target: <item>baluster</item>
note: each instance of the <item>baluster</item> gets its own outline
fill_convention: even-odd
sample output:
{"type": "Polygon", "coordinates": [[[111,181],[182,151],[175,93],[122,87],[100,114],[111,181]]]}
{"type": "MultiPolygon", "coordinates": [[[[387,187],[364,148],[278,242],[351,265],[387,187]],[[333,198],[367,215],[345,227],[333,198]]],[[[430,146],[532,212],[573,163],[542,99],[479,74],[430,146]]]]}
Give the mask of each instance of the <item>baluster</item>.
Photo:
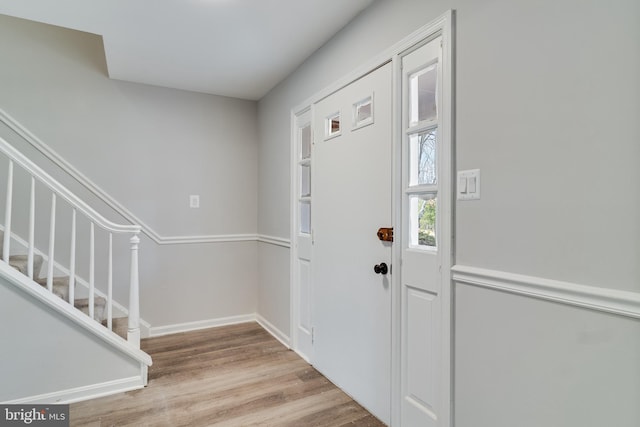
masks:
{"type": "Polygon", "coordinates": [[[70,253],[69,278],[69,303],[74,305],[75,299],[75,281],[76,243],[76,209],[72,209],[71,230],[70,253]]]}
{"type": "Polygon", "coordinates": [[[47,284],[47,288],[51,293],[53,290],[53,281],[54,259],[55,234],[56,216],[56,194],[52,192],[51,206],[50,227],[49,246],[48,261],[47,284]]]}
{"type": "Polygon", "coordinates": [[[112,330],[112,312],[113,274],[113,234],[109,232],[109,243],[108,266],[108,281],[107,304],[107,326],[109,330],[112,330]]]}
{"type": "Polygon", "coordinates": [[[11,226],[12,201],[13,183],[13,161],[9,160],[7,182],[6,200],[5,211],[5,224],[3,244],[3,260],[7,263],[9,262],[10,252],[11,226]]]}
{"type": "Polygon", "coordinates": [[[31,176],[30,201],[29,219],[28,244],[28,259],[27,265],[28,275],[31,280],[35,279],[34,278],[34,243],[35,221],[35,178],[31,176]]]}
{"type": "Polygon", "coordinates": [[[90,262],[89,285],[89,316],[94,320],[94,310],[95,288],[95,232],[94,224],[95,223],[91,222],[90,227],[90,262]]]}
{"type": "Polygon", "coordinates": [[[129,343],[133,344],[136,348],[140,348],[140,337],[139,314],[139,282],[138,253],[140,240],[137,234],[135,234],[130,238],[131,248],[130,283],[129,313],[128,320],[128,339],[129,343]]]}

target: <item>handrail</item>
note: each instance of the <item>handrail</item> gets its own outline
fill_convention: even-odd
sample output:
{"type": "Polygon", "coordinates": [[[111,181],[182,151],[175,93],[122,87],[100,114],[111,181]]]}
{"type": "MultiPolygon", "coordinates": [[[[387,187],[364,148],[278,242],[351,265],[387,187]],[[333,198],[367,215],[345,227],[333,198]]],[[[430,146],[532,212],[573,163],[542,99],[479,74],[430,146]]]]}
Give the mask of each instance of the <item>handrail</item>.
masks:
{"type": "Polygon", "coordinates": [[[56,201],[58,197],[68,203],[72,207],[70,252],[69,303],[74,304],[74,297],[76,249],[76,213],[81,213],[89,220],[90,226],[89,271],[89,288],[88,311],[89,317],[94,321],[95,293],[95,225],[109,232],[107,311],[107,327],[112,330],[112,316],[113,244],[112,239],[113,233],[131,234],[129,241],[131,255],[129,293],[129,310],[127,340],[136,348],[140,349],[139,286],[138,249],[140,240],[138,236],[141,231],[141,225],[120,225],[108,220],[12,146],[0,136],[0,152],[8,158],[6,203],[5,208],[5,231],[2,245],[4,262],[9,263],[11,236],[11,218],[13,207],[13,187],[14,165],[19,166],[29,174],[31,179],[30,189],[28,258],[26,275],[32,280],[34,279],[34,262],[35,180],[39,181],[51,191],[51,209],[50,214],[48,264],[46,279],[46,289],[53,293],[54,262],[56,235],[56,201]]]}
{"type": "Polygon", "coordinates": [[[33,163],[25,156],[8,143],[4,138],[0,137],[0,151],[17,164],[59,196],[105,230],[117,233],[139,233],[142,228],[138,225],[123,225],[117,224],[105,218],[99,213],[57,181],[41,168],[33,163]]]}

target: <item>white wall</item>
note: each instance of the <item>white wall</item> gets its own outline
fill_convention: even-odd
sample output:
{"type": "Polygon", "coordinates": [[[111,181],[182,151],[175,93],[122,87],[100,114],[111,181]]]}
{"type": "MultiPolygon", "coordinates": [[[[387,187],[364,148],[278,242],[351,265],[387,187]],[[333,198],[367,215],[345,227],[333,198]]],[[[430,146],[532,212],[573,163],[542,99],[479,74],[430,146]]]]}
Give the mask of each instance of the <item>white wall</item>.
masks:
{"type": "Polygon", "coordinates": [[[633,427],[640,425],[640,362],[640,322],[624,317],[467,286],[456,286],[456,350],[455,425],[479,427],[600,427],[604,426],[633,427]]]}
{"type": "MultiPolygon", "coordinates": [[[[259,103],[260,148],[259,169],[259,232],[284,237],[289,236],[290,210],[289,199],[290,109],[447,10],[456,9],[456,169],[482,169],[482,201],[456,203],[456,264],[624,291],[640,292],[640,169],[635,165],[640,156],[640,27],[640,3],[634,0],[617,0],[610,2],[569,0],[525,2],[461,0],[457,1],[379,0],[351,23],[259,103]]],[[[562,426],[582,426],[585,419],[579,408],[601,406],[601,393],[586,390],[562,406],[568,392],[586,384],[611,391],[605,407],[616,412],[616,425],[637,425],[638,409],[616,402],[640,401],[639,377],[631,359],[614,356],[617,350],[638,354],[637,321],[521,297],[504,298],[498,291],[482,290],[482,304],[473,304],[474,289],[458,284],[456,312],[456,418],[458,427],[526,425],[522,394],[508,391],[534,383],[530,390],[546,394],[536,408],[557,418],[562,426]],[[600,358],[580,358],[569,375],[558,374],[557,367],[578,358],[591,348],[575,339],[584,328],[603,322],[607,331],[619,330],[595,349],[600,358]],[[534,362],[538,354],[542,365],[526,371],[521,358],[534,362]],[[498,407],[515,408],[501,413],[494,404],[495,394],[502,396],[498,407]],[[492,335],[490,343],[474,339],[477,334],[492,335]],[[605,377],[611,364],[619,364],[613,377],[605,377]],[[498,384],[484,384],[492,378],[502,378],[498,384]],[[480,408],[487,410],[477,419],[473,417],[480,408]],[[517,310],[526,306],[526,317],[517,310]],[[631,377],[622,379],[625,368],[631,377]]],[[[259,307],[274,308],[289,296],[289,283],[273,275],[274,266],[260,273],[260,294],[259,307]]],[[[284,256],[280,269],[289,268],[284,256]]]]}
{"type": "MultiPolygon", "coordinates": [[[[3,58],[0,70],[0,107],[56,151],[68,162],[162,236],[255,234],[257,229],[257,105],[253,102],[111,80],[107,76],[102,42],[99,36],[0,15],[0,54],[3,58]],[[200,194],[201,209],[189,209],[189,194],[200,194]]],[[[255,242],[157,246],[144,237],[141,246],[141,316],[154,326],[158,326],[253,313],[256,309],[257,254],[255,242]]],[[[19,148],[110,218],[123,223],[121,218],[5,129],[0,136],[8,135],[19,148]]],[[[115,298],[126,305],[128,301],[127,289],[116,282],[115,298]]]]}
{"type": "Polygon", "coordinates": [[[289,265],[290,249],[288,248],[267,243],[261,242],[258,245],[258,258],[259,284],[257,297],[257,313],[269,322],[272,328],[276,329],[275,333],[280,337],[290,338],[290,297],[288,292],[283,292],[283,288],[289,285],[290,275],[289,265]]]}

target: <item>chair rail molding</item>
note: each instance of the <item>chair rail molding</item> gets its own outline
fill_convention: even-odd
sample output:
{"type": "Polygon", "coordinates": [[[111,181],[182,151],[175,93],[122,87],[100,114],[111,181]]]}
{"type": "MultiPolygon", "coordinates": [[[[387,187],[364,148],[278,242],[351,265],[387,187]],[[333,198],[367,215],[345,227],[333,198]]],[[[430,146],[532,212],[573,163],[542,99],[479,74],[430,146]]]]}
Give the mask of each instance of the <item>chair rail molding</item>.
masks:
{"type": "Polygon", "coordinates": [[[212,235],[168,236],[162,236],[83,174],[68,162],[64,158],[5,111],[0,108],[0,120],[49,160],[128,221],[139,225],[142,232],[158,245],[197,244],[243,242],[256,241],[290,248],[290,240],[282,238],[262,235],[256,233],[244,234],[212,235]]]}
{"type": "Polygon", "coordinates": [[[461,265],[456,265],[451,269],[453,282],[496,290],[560,303],[618,315],[636,319],[640,319],[640,293],[579,284],[493,270],[461,265]]]}
{"type": "Polygon", "coordinates": [[[286,248],[291,248],[291,242],[289,239],[273,236],[261,234],[258,234],[257,239],[258,242],[286,248]]]}

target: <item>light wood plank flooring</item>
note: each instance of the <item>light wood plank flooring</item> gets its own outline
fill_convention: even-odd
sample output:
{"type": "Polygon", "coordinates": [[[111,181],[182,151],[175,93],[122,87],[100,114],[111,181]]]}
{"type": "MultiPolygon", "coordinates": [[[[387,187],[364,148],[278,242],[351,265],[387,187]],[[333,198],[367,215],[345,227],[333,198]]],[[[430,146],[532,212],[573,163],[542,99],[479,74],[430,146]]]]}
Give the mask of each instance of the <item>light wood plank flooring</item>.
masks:
{"type": "Polygon", "coordinates": [[[315,427],[334,426],[367,426],[376,427],[384,425],[325,378],[292,351],[288,350],[255,322],[235,325],[142,340],[142,349],[153,357],[153,364],[149,372],[149,385],[144,389],[73,404],[70,408],[71,426],[268,426],[315,427]]]}

